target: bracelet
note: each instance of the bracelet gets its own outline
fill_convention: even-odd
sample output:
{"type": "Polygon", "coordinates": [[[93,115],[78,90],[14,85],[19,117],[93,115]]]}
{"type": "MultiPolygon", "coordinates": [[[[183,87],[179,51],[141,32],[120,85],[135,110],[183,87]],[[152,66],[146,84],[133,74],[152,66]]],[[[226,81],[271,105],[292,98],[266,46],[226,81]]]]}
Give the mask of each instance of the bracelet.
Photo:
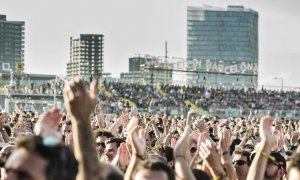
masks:
{"type": "Polygon", "coordinates": [[[220,180],[227,176],[226,172],[225,171],[221,173],[220,172],[219,176],[217,176],[213,177],[213,180],[220,180]]]}
{"type": "Polygon", "coordinates": [[[274,157],[273,157],[261,150],[257,151],[257,153],[261,153],[262,155],[268,159],[273,160],[271,161],[276,161],[274,157]]]}
{"type": "Polygon", "coordinates": [[[140,155],[136,153],[134,155],[138,158],[142,160],[145,160],[142,155],[140,155]]]}

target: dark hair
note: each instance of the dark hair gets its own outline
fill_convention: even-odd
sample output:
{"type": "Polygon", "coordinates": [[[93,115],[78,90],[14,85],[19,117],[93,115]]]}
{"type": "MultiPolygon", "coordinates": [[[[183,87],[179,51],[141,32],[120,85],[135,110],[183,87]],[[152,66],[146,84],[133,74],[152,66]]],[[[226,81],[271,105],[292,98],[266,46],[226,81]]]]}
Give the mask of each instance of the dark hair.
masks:
{"type": "Polygon", "coordinates": [[[230,155],[232,155],[235,150],[236,145],[239,145],[241,141],[240,139],[235,139],[231,142],[233,143],[231,144],[229,149],[230,151],[230,155]]]}
{"type": "Polygon", "coordinates": [[[174,159],[173,152],[173,148],[168,146],[165,146],[164,149],[163,153],[164,152],[163,156],[164,155],[165,156],[168,162],[175,160],[174,159]]]}
{"type": "Polygon", "coordinates": [[[210,178],[204,171],[197,169],[192,169],[192,171],[196,180],[210,180],[210,178]]]}
{"type": "Polygon", "coordinates": [[[11,136],[11,129],[8,125],[4,125],[3,127],[5,130],[8,136],[11,136]]]}
{"type": "Polygon", "coordinates": [[[152,139],[156,138],[155,134],[156,133],[152,130],[148,132],[148,134],[150,138],[151,139],[152,139]]]}
{"type": "Polygon", "coordinates": [[[115,136],[110,132],[101,130],[97,130],[95,131],[94,132],[95,139],[96,138],[100,136],[106,137],[107,138],[111,138],[115,136]]]}
{"type": "Polygon", "coordinates": [[[167,174],[168,178],[168,180],[175,180],[175,175],[173,170],[166,164],[162,162],[157,161],[153,161],[147,160],[148,161],[144,161],[138,168],[136,172],[137,172],[142,169],[146,169],[154,171],[163,171],[167,174]]]}
{"type": "Polygon", "coordinates": [[[112,137],[112,138],[107,139],[105,143],[105,144],[116,143],[117,145],[118,148],[122,142],[123,144],[125,141],[123,139],[119,138],[112,137]]]}
{"type": "Polygon", "coordinates": [[[247,151],[243,150],[241,151],[236,151],[233,153],[243,156],[245,156],[247,160],[247,165],[250,166],[252,161],[251,161],[250,157],[251,153],[247,151]]]}
{"type": "Polygon", "coordinates": [[[109,172],[106,178],[106,180],[123,180],[124,178],[122,174],[114,172],[110,172],[110,174],[109,172]]]}
{"type": "Polygon", "coordinates": [[[35,136],[31,135],[33,136],[24,136],[19,139],[16,146],[18,148],[23,148],[30,152],[30,153],[34,153],[40,156],[44,159],[48,161],[48,164],[46,168],[46,174],[47,180],[58,180],[56,179],[65,180],[75,180],[78,170],[78,163],[74,156],[74,155],[68,147],[64,146],[53,146],[55,147],[44,145],[43,140],[43,138],[39,136],[35,136]]]}

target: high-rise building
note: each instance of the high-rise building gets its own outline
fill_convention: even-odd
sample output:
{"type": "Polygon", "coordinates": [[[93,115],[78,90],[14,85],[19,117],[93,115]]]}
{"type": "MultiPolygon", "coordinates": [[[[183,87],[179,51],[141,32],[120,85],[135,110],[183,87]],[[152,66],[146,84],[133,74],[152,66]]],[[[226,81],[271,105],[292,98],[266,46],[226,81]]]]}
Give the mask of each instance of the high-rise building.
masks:
{"type": "Polygon", "coordinates": [[[160,57],[147,55],[140,55],[133,57],[129,58],[129,72],[127,73],[121,73],[120,75],[121,81],[126,82],[138,83],[151,84],[171,84],[172,82],[172,64],[165,61],[164,57],[160,57]]]}
{"type": "Polygon", "coordinates": [[[89,77],[97,78],[101,77],[103,73],[103,46],[104,36],[100,34],[80,34],[80,36],[78,37],[71,37],[70,40],[70,61],[67,65],[67,75],[69,78],[73,78],[77,76],[79,76],[83,78],[91,78],[89,77]]]}
{"type": "Polygon", "coordinates": [[[193,61],[196,66],[193,66],[194,72],[190,72],[188,76],[188,82],[200,85],[219,86],[232,87],[230,86],[249,87],[256,87],[258,78],[258,12],[251,9],[244,8],[243,6],[228,6],[227,9],[206,6],[204,7],[187,7],[187,61],[193,61]]]}
{"type": "Polygon", "coordinates": [[[9,21],[6,19],[6,15],[0,15],[0,72],[6,72],[10,71],[15,72],[16,70],[21,71],[23,70],[24,66],[24,42],[25,34],[24,36],[25,26],[25,22],[19,21],[9,21]]]}

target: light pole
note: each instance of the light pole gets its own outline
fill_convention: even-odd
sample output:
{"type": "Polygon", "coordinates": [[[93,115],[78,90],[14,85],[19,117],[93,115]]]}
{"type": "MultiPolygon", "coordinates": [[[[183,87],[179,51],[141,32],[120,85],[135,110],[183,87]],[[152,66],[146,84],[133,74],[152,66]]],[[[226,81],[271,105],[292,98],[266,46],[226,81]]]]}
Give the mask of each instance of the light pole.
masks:
{"type": "Polygon", "coordinates": [[[13,71],[14,70],[10,69],[10,84],[12,87],[13,83],[13,71]]]}
{"type": "Polygon", "coordinates": [[[284,78],[282,77],[274,77],[275,80],[281,80],[281,91],[283,91],[284,78]]]}

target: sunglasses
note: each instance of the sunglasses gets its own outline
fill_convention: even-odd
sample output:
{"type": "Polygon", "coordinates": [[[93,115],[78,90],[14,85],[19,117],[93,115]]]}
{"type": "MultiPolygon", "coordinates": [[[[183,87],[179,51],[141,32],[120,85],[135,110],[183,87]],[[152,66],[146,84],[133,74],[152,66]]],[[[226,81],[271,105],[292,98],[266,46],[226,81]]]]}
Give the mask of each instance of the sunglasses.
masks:
{"type": "Polygon", "coordinates": [[[239,160],[235,161],[233,161],[233,164],[235,164],[235,163],[240,166],[245,165],[243,164],[247,164],[247,161],[239,160]]]}
{"type": "Polygon", "coordinates": [[[97,147],[105,148],[106,147],[105,143],[96,142],[97,147]]]}

